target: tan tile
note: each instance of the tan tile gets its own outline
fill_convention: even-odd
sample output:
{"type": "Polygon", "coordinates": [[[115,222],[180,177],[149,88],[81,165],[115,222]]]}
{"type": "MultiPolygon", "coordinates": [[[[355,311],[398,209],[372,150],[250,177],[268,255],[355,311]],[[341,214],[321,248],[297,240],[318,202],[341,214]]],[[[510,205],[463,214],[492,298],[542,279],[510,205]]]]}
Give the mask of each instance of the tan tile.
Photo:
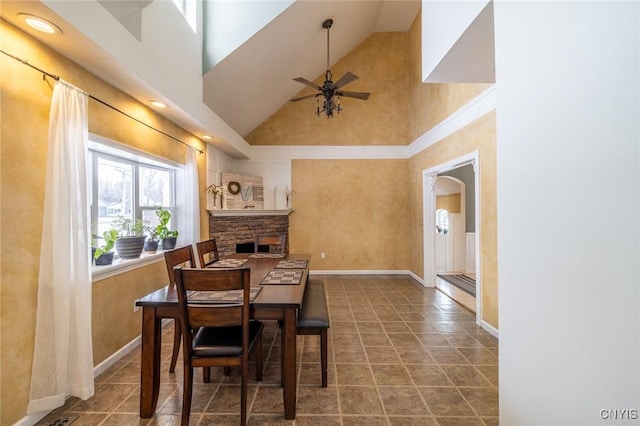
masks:
{"type": "MultiPolygon", "coordinates": [[[[299,374],[298,383],[301,385],[321,385],[321,367],[319,362],[314,364],[307,363],[299,364],[299,374]]],[[[327,381],[329,385],[335,384],[335,375],[334,370],[335,364],[329,362],[327,370],[327,381]]],[[[280,384],[280,377],[278,377],[276,384],[280,384]]]]}
{"type": "Polygon", "coordinates": [[[388,333],[389,338],[394,346],[398,347],[401,346],[412,346],[416,347],[421,346],[421,343],[413,333],[388,333]]]}
{"type": "Polygon", "coordinates": [[[74,416],[77,415],[77,419],[71,424],[74,426],[96,426],[102,423],[107,417],[109,413],[82,413],[80,414],[74,414],[74,416]]]}
{"type": "Polygon", "coordinates": [[[342,415],[342,426],[386,426],[388,425],[386,416],[348,416],[342,415]]]}
{"type": "Polygon", "coordinates": [[[455,388],[449,387],[420,387],[418,388],[431,412],[437,416],[473,416],[475,414],[469,405],[462,396],[455,388]]]}
{"type": "Polygon", "coordinates": [[[430,347],[427,349],[437,364],[468,364],[467,360],[456,348],[450,347],[430,347]]]}
{"type": "Polygon", "coordinates": [[[435,364],[430,365],[426,364],[405,364],[406,369],[408,370],[409,374],[416,386],[452,386],[453,384],[439,366],[435,364]]]}
{"type": "Polygon", "coordinates": [[[474,408],[479,415],[484,416],[499,416],[499,401],[498,392],[494,387],[486,388],[477,387],[473,388],[460,387],[459,391],[466,399],[470,405],[474,408]]]}
{"type": "Polygon", "coordinates": [[[337,375],[337,383],[340,385],[375,385],[370,365],[368,364],[345,364],[337,363],[335,364],[337,375]]]}
{"type": "MultiPolygon", "coordinates": [[[[161,414],[157,413],[149,420],[148,426],[181,426],[181,414],[161,414]]],[[[202,419],[200,423],[202,425],[202,419]]]]}
{"type": "MultiPolygon", "coordinates": [[[[250,412],[253,414],[279,414],[283,412],[283,399],[282,388],[279,386],[271,386],[259,385],[257,389],[253,403],[250,412]]],[[[239,389],[237,389],[237,403],[240,404],[240,398],[239,389]]],[[[239,413],[239,404],[238,409],[234,411],[239,413]]],[[[231,411],[223,411],[226,412],[234,412],[233,410],[231,411]]]]}
{"type": "Polygon", "coordinates": [[[401,359],[396,352],[393,347],[365,347],[365,350],[369,363],[390,363],[397,364],[401,363],[401,359]]]}
{"type": "MultiPolygon", "coordinates": [[[[200,422],[196,424],[199,426],[237,426],[240,421],[240,414],[230,414],[226,415],[222,414],[208,414],[204,413],[200,418],[200,422]]],[[[248,423],[250,420],[250,416],[248,413],[248,423]]],[[[177,423],[176,426],[180,425],[180,423],[177,423]]]]}
{"type": "Polygon", "coordinates": [[[296,426],[341,426],[340,416],[324,415],[308,415],[296,414],[296,426]]]}
{"type": "Polygon", "coordinates": [[[416,333],[417,337],[423,345],[427,347],[440,346],[448,347],[452,345],[442,334],[438,333],[416,333]]]}
{"type": "Polygon", "coordinates": [[[437,426],[435,418],[431,417],[422,416],[418,417],[406,416],[389,416],[388,420],[391,426],[437,426]]]}
{"type": "Polygon", "coordinates": [[[390,311],[376,311],[377,318],[381,321],[401,321],[403,320],[401,316],[394,310],[390,311]]]}
{"type": "Polygon", "coordinates": [[[480,347],[476,347],[472,348],[457,348],[465,357],[470,363],[480,365],[497,365],[498,361],[497,356],[493,352],[488,349],[480,347]]]}
{"type": "Polygon", "coordinates": [[[419,393],[415,387],[409,387],[395,386],[391,387],[379,386],[379,391],[385,411],[389,415],[430,415],[429,411],[423,402],[419,393]]]}
{"type": "Polygon", "coordinates": [[[435,364],[435,360],[431,356],[427,350],[421,346],[411,347],[413,346],[407,346],[403,347],[395,347],[396,351],[404,364],[435,364]]]}
{"type": "Polygon", "coordinates": [[[286,420],[283,415],[264,415],[260,414],[256,415],[252,414],[248,416],[247,424],[250,426],[292,426],[295,424],[295,420],[286,420]]]}
{"type": "Polygon", "coordinates": [[[384,332],[382,325],[379,321],[356,321],[357,329],[358,327],[359,332],[364,333],[380,332],[384,332]]]}
{"type": "Polygon", "coordinates": [[[435,326],[430,323],[426,321],[419,321],[415,322],[407,321],[406,323],[410,330],[414,332],[415,333],[438,332],[438,331],[435,326]]]}
{"type": "Polygon", "coordinates": [[[343,333],[334,333],[331,335],[331,339],[334,346],[340,346],[349,345],[353,343],[354,341],[359,342],[360,336],[358,332],[347,332],[343,333]]]}
{"type": "Polygon", "coordinates": [[[499,417],[482,417],[482,420],[486,426],[499,426],[499,417]]]}
{"type": "Polygon", "coordinates": [[[361,332],[360,336],[362,343],[365,347],[378,346],[392,346],[392,344],[385,332],[372,333],[366,332],[368,333],[361,332]]]}
{"type": "Polygon", "coordinates": [[[101,424],[101,426],[145,426],[149,424],[150,420],[146,418],[142,418],[137,414],[112,413],[107,416],[105,420],[101,424]]]}
{"type": "Polygon", "coordinates": [[[408,373],[403,364],[372,364],[371,367],[374,377],[378,386],[383,385],[409,385],[413,383],[408,373]]]}
{"type": "MultiPolygon", "coordinates": [[[[206,407],[205,412],[209,413],[232,414],[240,413],[241,396],[240,395],[240,387],[236,385],[227,385],[223,384],[218,386],[217,390],[206,407]]],[[[258,386],[248,386],[248,401],[250,401],[254,398],[258,386]]],[[[250,404],[248,404],[247,412],[250,412],[249,408],[250,404]]],[[[194,411],[192,406],[192,413],[194,411]]]]}
{"type": "Polygon", "coordinates": [[[476,417],[459,417],[453,416],[451,417],[436,417],[436,420],[440,426],[484,426],[484,424],[480,418],[476,417]]]}
{"type": "Polygon", "coordinates": [[[298,389],[296,414],[339,414],[337,395],[337,388],[334,386],[329,386],[325,388],[314,386],[300,386],[298,389]]]}
{"type": "Polygon", "coordinates": [[[441,365],[442,369],[452,382],[457,386],[490,386],[490,382],[472,365],[441,365]]]}
{"type": "Polygon", "coordinates": [[[444,336],[452,345],[459,348],[463,348],[482,347],[482,344],[470,335],[466,333],[445,333],[444,336]]]}
{"type": "Polygon", "coordinates": [[[91,398],[85,401],[81,401],[73,407],[73,411],[110,412],[128,398],[133,393],[137,390],[137,385],[131,384],[116,384],[104,383],[96,385],[95,390],[95,395],[91,398]]]}
{"type": "Polygon", "coordinates": [[[338,391],[341,414],[365,414],[372,415],[384,413],[381,402],[379,398],[377,388],[373,386],[338,386],[338,391]]]}
{"type": "Polygon", "coordinates": [[[490,382],[495,386],[498,386],[499,382],[498,381],[498,366],[481,365],[477,365],[476,367],[485,377],[490,382]]]}
{"type": "Polygon", "coordinates": [[[331,319],[331,331],[334,333],[357,332],[357,328],[355,322],[356,321],[338,321],[331,319]]]}
{"type": "Polygon", "coordinates": [[[366,360],[366,355],[363,347],[358,341],[349,346],[344,346],[334,347],[334,357],[336,363],[361,363],[366,360]]]}

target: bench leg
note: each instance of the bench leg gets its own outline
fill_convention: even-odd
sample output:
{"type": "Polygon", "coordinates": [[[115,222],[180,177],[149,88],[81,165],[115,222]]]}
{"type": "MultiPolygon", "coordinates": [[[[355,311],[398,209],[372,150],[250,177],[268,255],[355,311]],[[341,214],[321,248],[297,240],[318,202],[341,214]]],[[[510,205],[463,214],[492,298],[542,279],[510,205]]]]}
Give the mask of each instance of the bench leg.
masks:
{"type": "Polygon", "coordinates": [[[328,363],[327,356],[328,358],[327,352],[328,352],[327,348],[328,342],[327,333],[327,329],[322,329],[320,333],[321,355],[321,359],[322,387],[327,387],[327,375],[328,363]]]}

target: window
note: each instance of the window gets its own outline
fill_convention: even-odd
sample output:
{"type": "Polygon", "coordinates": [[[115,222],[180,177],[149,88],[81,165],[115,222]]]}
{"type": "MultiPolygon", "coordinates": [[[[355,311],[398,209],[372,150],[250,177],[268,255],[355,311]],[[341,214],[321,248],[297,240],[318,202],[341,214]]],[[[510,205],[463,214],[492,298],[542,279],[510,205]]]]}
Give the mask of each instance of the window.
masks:
{"type": "Polygon", "coordinates": [[[447,210],[443,209],[437,209],[436,212],[436,228],[438,233],[448,234],[449,228],[449,214],[447,210]]]}
{"type": "Polygon", "coordinates": [[[110,228],[115,217],[122,216],[129,218],[140,218],[149,226],[155,227],[159,222],[155,212],[159,205],[173,214],[169,228],[174,230],[178,215],[176,204],[176,181],[180,168],[174,165],[124,148],[120,149],[112,144],[97,142],[91,139],[90,144],[91,172],[91,230],[93,235],[101,235],[110,228]]]}
{"type": "Polygon", "coordinates": [[[195,34],[196,31],[196,0],[173,0],[173,2],[182,14],[192,29],[195,34]]]}

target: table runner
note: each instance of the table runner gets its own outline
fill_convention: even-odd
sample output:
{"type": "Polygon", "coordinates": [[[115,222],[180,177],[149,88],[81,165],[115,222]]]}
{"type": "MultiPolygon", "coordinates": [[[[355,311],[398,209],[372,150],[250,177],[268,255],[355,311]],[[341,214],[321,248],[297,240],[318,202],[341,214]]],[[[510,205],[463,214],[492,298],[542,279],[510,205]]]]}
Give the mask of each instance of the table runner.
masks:
{"type": "Polygon", "coordinates": [[[291,260],[283,260],[279,261],[277,265],[274,267],[277,269],[306,269],[307,267],[307,260],[293,260],[289,259],[291,260]]]}
{"type": "Polygon", "coordinates": [[[269,253],[254,253],[256,254],[252,254],[248,257],[253,258],[281,258],[285,257],[285,254],[269,253]]]}
{"type": "MultiPolygon", "coordinates": [[[[227,291],[197,291],[191,292],[188,296],[189,301],[213,303],[242,302],[243,290],[229,290],[227,291]]],[[[251,287],[250,292],[250,301],[253,301],[262,288],[260,287],[251,287]]]]}
{"type": "Polygon", "coordinates": [[[248,259],[222,259],[207,265],[207,267],[220,268],[235,268],[241,266],[245,263],[246,263],[248,259]]]}
{"type": "Polygon", "coordinates": [[[296,285],[300,283],[303,273],[302,271],[293,271],[275,270],[271,270],[263,280],[260,285],[278,284],[279,285],[296,285]]]}

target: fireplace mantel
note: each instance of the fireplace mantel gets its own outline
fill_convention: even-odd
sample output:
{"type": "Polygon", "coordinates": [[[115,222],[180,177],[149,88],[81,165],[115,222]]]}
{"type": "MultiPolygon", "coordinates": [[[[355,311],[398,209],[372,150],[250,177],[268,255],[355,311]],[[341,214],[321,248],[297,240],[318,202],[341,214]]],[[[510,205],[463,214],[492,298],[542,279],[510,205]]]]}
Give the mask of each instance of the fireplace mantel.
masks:
{"type": "Polygon", "coordinates": [[[213,210],[208,210],[210,216],[215,217],[245,216],[285,216],[290,214],[294,210],[290,209],[279,209],[275,210],[259,209],[217,209],[213,210]]]}

